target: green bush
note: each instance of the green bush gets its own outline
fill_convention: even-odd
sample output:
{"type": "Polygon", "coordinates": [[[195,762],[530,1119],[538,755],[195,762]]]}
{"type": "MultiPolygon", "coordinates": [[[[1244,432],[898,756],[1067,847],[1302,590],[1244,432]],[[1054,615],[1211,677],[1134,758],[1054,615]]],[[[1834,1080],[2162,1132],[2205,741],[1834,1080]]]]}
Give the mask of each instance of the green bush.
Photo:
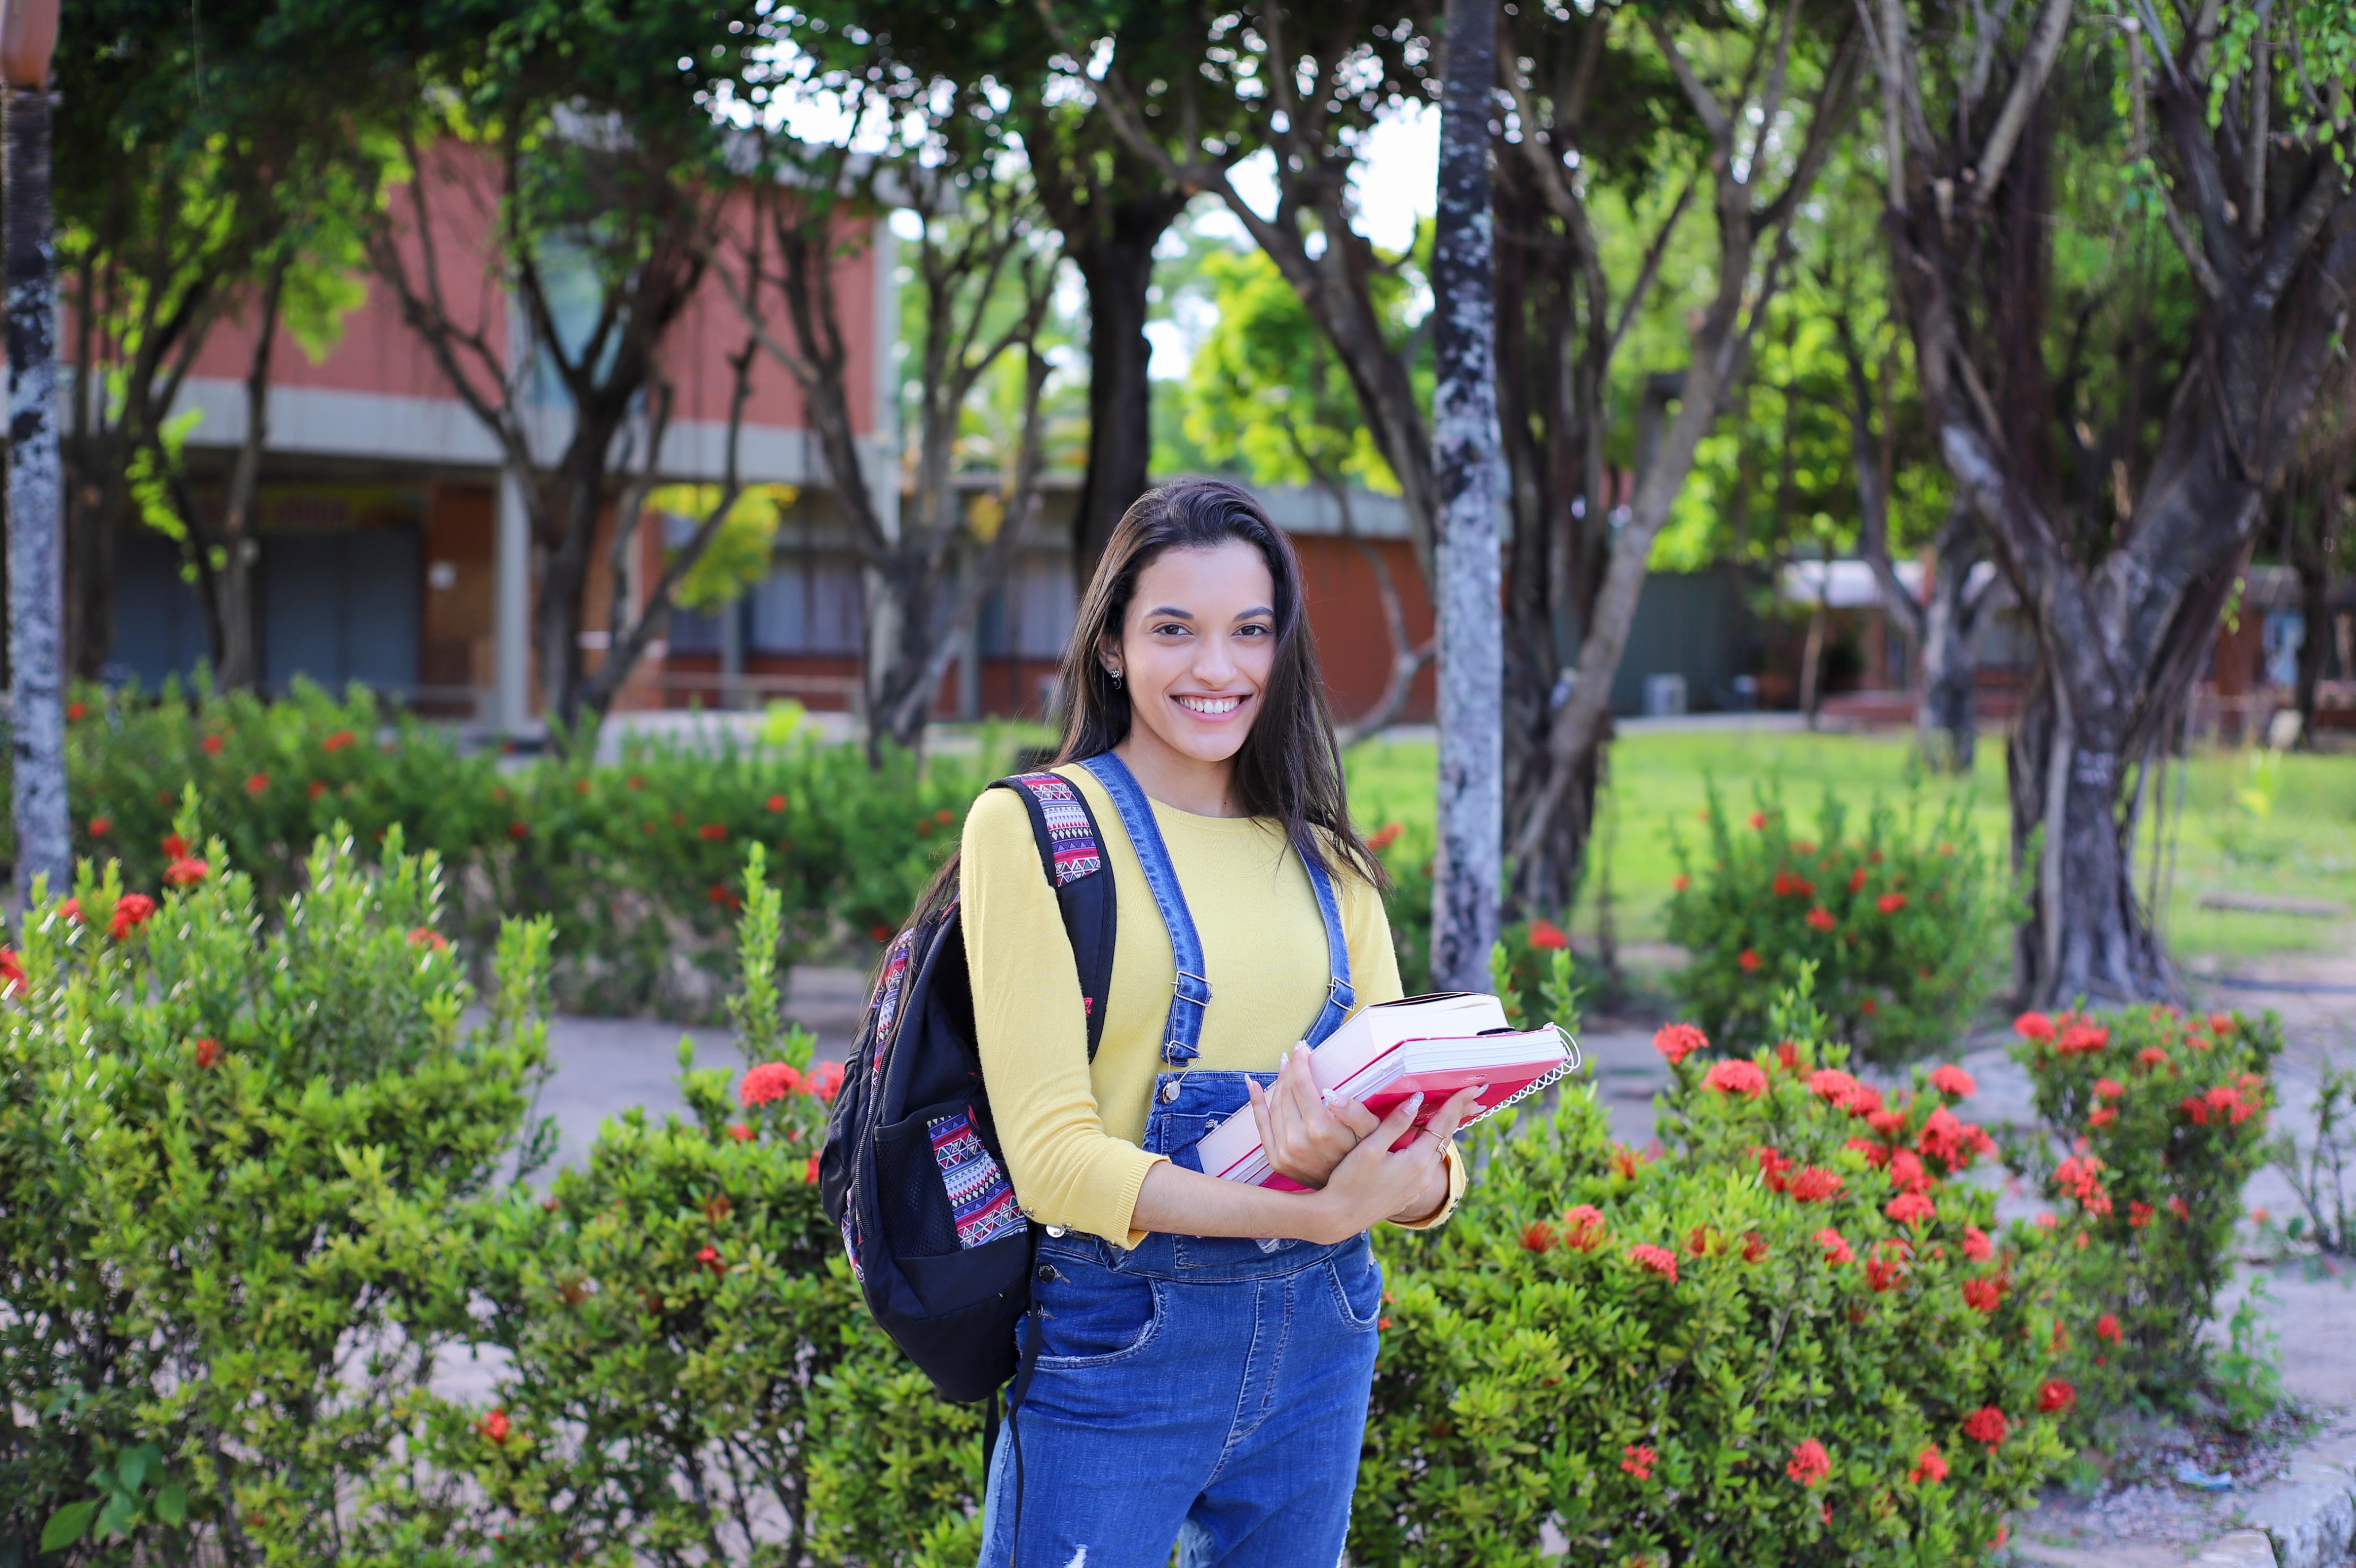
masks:
{"type": "MultiPolygon", "coordinates": [[[[544,923],[511,924],[501,935],[491,1007],[472,1028],[464,1020],[475,995],[438,927],[442,873],[434,854],[409,855],[397,825],[386,834],[381,871],[363,868],[348,834],[313,848],[301,894],[265,919],[252,880],[216,836],[159,902],[84,865],[70,899],[40,901],[24,920],[19,980],[0,1009],[0,1562],[75,1563],[326,1562],[362,1539],[403,1453],[437,1356],[459,1333],[463,1248],[451,1246],[444,1225],[511,1160],[530,1161],[545,1142],[518,1142],[545,1054],[537,1010],[549,935],[544,923]]],[[[198,837],[190,812],[176,831],[198,837]]]]}
{"type": "Polygon", "coordinates": [[[2221,1013],[2200,1016],[2156,1004],[2095,1014],[2021,1015],[2012,1052],[2032,1076],[2040,1134],[2014,1155],[2058,1206],[2051,1227],[2090,1238],[2075,1259],[2082,1314],[2070,1326],[2073,1375],[2086,1389],[2089,1415],[2140,1400],[2178,1405],[2211,1378],[2200,1337],[2232,1269],[2244,1183],[2269,1157],[2270,1066],[2283,1047],[2279,1024],[2221,1013]]]}
{"type": "Polygon", "coordinates": [[[939,1453],[972,1440],[980,1417],[942,1408],[868,1318],[819,1204],[815,1162],[840,1065],[809,1069],[810,1036],[781,1028],[775,961],[782,908],[757,845],[749,854],[738,958],[745,984],[732,1003],[747,1071],[694,1070],[683,1043],[680,1079],[691,1114],[654,1120],[636,1109],[605,1124],[584,1167],[562,1171],[546,1195],[519,1187],[486,1204],[468,1230],[480,1238],[472,1282],[479,1345],[497,1349],[504,1364],[490,1407],[444,1411],[434,1423],[436,1461],[470,1480],[481,1501],[444,1523],[446,1538],[473,1551],[531,1563],[701,1561],[767,1563],[903,1561],[887,1548],[958,1528],[939,1516],[978,1479],[978,1455],[948,1454],[946,1464],[877,1466],[877,1454],[915,1442],[939,1453]]]}
{"type": "Polygon", "coordinates": [[[1848,812],[1827,790],[1812,837],[1798,832],[1777,791],[1762,790],[1744,825],[1732,823],[1713,785],[1705,811],[1707,852],[1698,859],[1680,832],[1674,838],[1679,869],[1666,909],[1666,934],[1690,953],[1690,962],[1671,980],[1679,996],[1712,1035],[1743,1046],[1771,1043],[1773,999],[1808,971],[1835,1036],[1850,1041],[1870,1061],[1901,1062],[1954,1037],[1995,987],[2008,915],[2002,880],[1959,795],[1927,818],[1917,797],[1901,815],[1877,798],[1860,836],[1848,837],[1848,812]]]}
{"type": "MultiPolygon", "coordinates": [[[[1932,1087],[1882,1103],[1840,1070],[1841,1048],[1809,1043],[1717,1063],[1697,1055],[1697,1030],[1663,1030],[1676,1079],[1663,1105],[1666,1152],[1653,1161],[1609,1143],[1603,1110],[1584,1091],[1474,1140],[1482,1172],[1451,1224],[1427,1234],[1382,1233],[1389,1314],[1353,1520],[1354,1563],[1538,1563],[1549,1525],[1569,1542],[1569,1561],[1615,1564],[1938,1563],[1973,1560],[2003,1537],[2005,1513],[2026,1505],[2065,1451],[2046,1412],[2062,1267],[2052,1238],[2033,1230],[1994,1237],[1991,1192],[1947,1178],[1987,1146],[1932,1087]]],[[[1820,1039],[1822,1022],[1787,1008],[1774,1025],[1791,1041],[1820,1039]]]]}
{"type": "Polygon", "coordinates": [[[872,771],[859,748],[823,745],[788,722],[758,743],[632,740],[614,766],[563,756],[509,765],[492,753],[461,754],[449,730],[380,708],[362,687],[340,701],[301,681],[284,702],[169,684],[157,695],[81,687],[69,710],[69,770],[77,850],[121,861],[131,884],[152,887],[183,850],[170,823],[191,792],[268,908],[298,889],[308,844],[342,822],[365,862],[396,824],[412,850],[434,850],[447,873],[450,929],[487,953],[501,919],[514,913],[553,917],[551,983],[558,1002],[572,1011],[716,1018],[732,969],[737,878],[749,843],[766,846],[769,883],[785,896],[779,955],[786,962],[830,947],[862,955],[898,925],[958,833],[964,811],[989,777],[980,761],[892,756],[872,771]]]}

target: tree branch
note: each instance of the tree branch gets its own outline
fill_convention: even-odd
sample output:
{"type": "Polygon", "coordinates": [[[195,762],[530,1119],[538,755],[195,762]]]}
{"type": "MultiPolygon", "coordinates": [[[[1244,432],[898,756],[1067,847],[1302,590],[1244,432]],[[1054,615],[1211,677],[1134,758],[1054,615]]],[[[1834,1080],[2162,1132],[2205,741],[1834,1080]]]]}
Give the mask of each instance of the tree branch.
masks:
{"type": "Polygon", "coordinates": [[[2074,0],[2046,0],[2032,35],[2028,53],[1974,170],[1973,200],[1984,204],[1990,200],[2066,36],[2074,0]]]}

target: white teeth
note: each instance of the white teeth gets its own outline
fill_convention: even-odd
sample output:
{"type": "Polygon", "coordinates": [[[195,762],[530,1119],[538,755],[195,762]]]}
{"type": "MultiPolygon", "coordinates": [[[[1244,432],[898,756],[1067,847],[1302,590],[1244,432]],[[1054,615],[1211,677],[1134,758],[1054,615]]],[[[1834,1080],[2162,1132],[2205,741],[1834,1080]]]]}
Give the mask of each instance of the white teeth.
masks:
{"type": "Polygon", "coordinates": [[[1180,696],[1176,701],[1192,711],[1209,716],[1221,715],[1234,711],[1239,704],[1240,698],[1199,698],[1180,696]]]}

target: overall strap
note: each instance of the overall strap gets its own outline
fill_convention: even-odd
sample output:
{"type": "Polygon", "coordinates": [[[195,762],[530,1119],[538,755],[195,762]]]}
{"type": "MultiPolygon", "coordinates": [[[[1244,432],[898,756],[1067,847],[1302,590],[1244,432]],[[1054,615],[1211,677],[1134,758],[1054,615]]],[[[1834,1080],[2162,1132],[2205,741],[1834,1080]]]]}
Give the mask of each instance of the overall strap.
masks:
{"type": "Polygon", "coordinates": [[[1205,1015],[1212,995],[1200,940],[1147,798],[1124,762],[1108,751],[1078,764],[1098,779],[1119,811],[1166,929],[1172,947],[1174,965],[1173,993],[1162,1051],[1164,1063],[1180,1068],[1199,1055],[1198,1044],[1205,1015]]]}
{"type": "Polygon", "coordinates": [[[1326,940],[1329,974],[1326,1000],[1302,1043],[1312,1048],[1321,1044],[1341,1026],[1355,1004],[1348,950],[1339,911],[1337,895],[1328,870],[1322,858],[1299,850],[1314,891],[1326,940]]]}

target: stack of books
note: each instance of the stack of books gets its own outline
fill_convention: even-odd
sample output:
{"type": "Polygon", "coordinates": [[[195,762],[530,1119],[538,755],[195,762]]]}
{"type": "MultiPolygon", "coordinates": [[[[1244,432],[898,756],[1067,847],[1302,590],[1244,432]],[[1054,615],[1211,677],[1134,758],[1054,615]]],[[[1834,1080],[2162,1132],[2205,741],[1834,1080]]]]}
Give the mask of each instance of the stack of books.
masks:
{"type": "MultiPolygon", "coordinates": [[[[1478,1082],[1487,1085],[1461,1125],[1468,1126],[1556,1081],[1579,1065],[1578,1047],[1556,1027],[1515,1031],[1507,1022],[1498,997],[1481,993],[1442,993],[1364,1007],[1311,1054],[1312,1077],[1329,1104],[1355,1099],[1379,1118],[1414,1093],[1425,1095],[1415,1125],[1427,1122],[1457,1090],[1478,1082]]],[[[1272,1168],[1261,1145],[1257,1123],[1248,1107],[1206,1133],[1194,1147],[1201,1170],[1226,1179],[1288,1190],[1302,1188],[1272,1168]]]]}

